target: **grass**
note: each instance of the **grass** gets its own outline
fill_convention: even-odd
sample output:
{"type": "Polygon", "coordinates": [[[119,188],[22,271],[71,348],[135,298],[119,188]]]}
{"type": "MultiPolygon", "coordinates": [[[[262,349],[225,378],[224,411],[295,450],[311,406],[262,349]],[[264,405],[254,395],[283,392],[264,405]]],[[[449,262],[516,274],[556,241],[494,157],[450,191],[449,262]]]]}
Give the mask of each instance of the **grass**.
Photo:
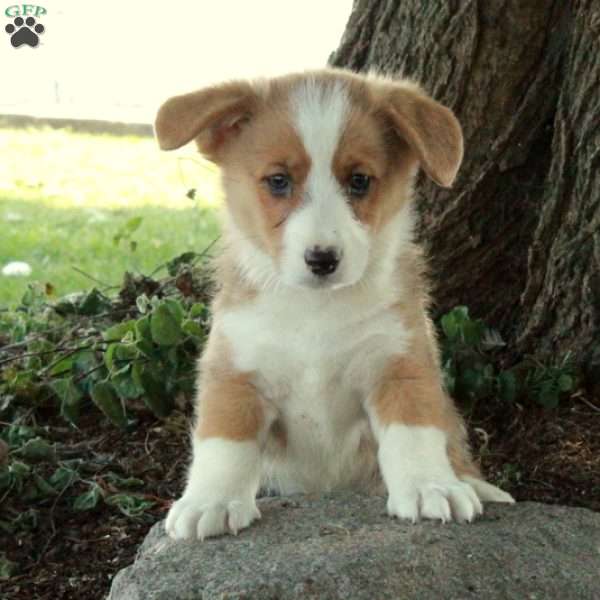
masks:
{"type": "Polygon", "coordinates": [[[12,261],[25,261],[33,269],[30,276],[0,276],[0,306],[13,306],[19,301],[29,282],[36,281],[51,285],[58,296],[92,287],[92,277],[109,285],[119,285],[125,270],[149,273],[170,258],[187,250],[201,250],[219,234],[215,208],[221,200],[217,169],[189,149],[181,153],[160,153],[153,139],[76,133],[63,129],[5,129],[0,129],[0,247],[0,268],[12,261]],[[127,232],[126,224],[137,217],[142,218],[139,227],[115,245],[114,235],[127,232]],[[185,196],[190,187],[198,190],[193,200],[185,196]]]}

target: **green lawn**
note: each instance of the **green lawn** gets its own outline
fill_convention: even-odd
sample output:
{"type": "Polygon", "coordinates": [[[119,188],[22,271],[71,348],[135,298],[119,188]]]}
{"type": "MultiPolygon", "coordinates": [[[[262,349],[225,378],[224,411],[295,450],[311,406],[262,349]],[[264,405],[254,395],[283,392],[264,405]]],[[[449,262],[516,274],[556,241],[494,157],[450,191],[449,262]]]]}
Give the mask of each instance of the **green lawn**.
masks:
{"type": "Polygon", "coordinates": [[[179,153],[162,153],[152,139],[85,134],[47,128],[43,129],[0,129],[0,294],[0,306],[16,304],[31,280],[52,284],[58,296],[95,285],[90,279],[76,271],[74,267],[107,284],[118,285],[125,270],[150,273],[160,264],[186,250],[202,250],[219,234],[215,207],[221,202],[217,168],[201,159],[190,147],[179,153]],[[1,270],[10,261],[24,261],[33,269],[30,276],[4,276],[1,270]],[[129,237],[115,244],[113,239],[135,217],[141,217],[141,224],[129,237]],[[198,190],[193,200],[185,196],[190,187],[198,190]],[[136,242],[136,249],[132,252],[130,241],[136,242]]]}

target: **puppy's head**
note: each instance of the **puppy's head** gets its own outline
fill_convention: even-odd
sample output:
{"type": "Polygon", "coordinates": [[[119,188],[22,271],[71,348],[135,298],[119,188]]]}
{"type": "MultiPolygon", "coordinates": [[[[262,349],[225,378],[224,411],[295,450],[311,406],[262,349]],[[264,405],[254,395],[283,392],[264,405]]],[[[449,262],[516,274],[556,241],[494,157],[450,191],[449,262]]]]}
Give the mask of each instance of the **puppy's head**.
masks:
{"type": "Polygon", "coordinates": [[[160,109],[154,126],[160,147],[169,151],[195,139],[201,153],[221,166],[228,207],[232,218],[234,236],[245,246],[241,260],[247,271],[292,286],[332,288],[351,285],[361,280],[368,270],[381,231],[397,216],[410,198],[412,182],[418,165],[439,185],[451,186],[462,159],[462,133],[453,112],[434,101],[411,82],[358,76],[344,71],[327,70],[254,82],[232,82],[169,99],[160,109]]]}

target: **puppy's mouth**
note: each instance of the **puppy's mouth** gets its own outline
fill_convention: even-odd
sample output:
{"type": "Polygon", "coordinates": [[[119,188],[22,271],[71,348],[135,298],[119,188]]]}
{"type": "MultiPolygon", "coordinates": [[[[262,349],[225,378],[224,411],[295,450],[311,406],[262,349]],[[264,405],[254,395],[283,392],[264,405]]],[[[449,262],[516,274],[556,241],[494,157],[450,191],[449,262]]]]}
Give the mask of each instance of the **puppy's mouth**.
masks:
{"type": "Polygon", "coordinates": [[[343,288],[349,287],[355,284],[358,280],[347,281],[340,274],[336,273],[329,275],[319,276],[308,273],[300,279],[292,279],[283,278],[284,283],[294,288],[302,289],[329,291],[337,290],[343,288]]]}

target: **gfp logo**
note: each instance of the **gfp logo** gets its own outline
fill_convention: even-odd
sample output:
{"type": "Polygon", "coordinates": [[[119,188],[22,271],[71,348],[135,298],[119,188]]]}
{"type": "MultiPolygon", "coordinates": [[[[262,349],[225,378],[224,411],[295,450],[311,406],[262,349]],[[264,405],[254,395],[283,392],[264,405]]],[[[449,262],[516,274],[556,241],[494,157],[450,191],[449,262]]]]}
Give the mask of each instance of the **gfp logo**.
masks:
{"type": "Polygon", "coordinates": [[[13,5],[6,8],[4,15],[12,19],[12,23],[7,24],[5,28],[6,33],[10,35],[10,41],[13,47],[17,48],[23,45],[28,45],[35,48],[39,43],[39,35],[45,32],[45,26],[35,20],[46,14],[47,10],[41,6],[25,4],[22,5],[13,5]]]}

